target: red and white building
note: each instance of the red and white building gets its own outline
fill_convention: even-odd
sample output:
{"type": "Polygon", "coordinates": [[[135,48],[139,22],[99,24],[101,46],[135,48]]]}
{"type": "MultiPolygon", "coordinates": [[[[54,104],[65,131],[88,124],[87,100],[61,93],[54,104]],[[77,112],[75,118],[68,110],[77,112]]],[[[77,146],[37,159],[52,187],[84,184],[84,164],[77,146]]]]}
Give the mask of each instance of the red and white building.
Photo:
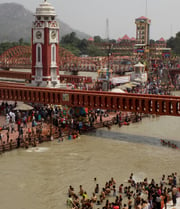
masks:
{"type": "Polygon", "coordinates": [[[59,26],[57,21],[56,20],[56,13],[54,8],[51,4],[46,1],[48,0],[44,0],[36,10],[35,17],[35,21],[33,22],[32,31],[32,85],[36,86],[51,87],[55,87],[59,86],[60,82],[59,73],[59,65],[58,67],[59,59],[59,26]]]}
{"type": "Polygon", "coordinates": [[[151,20],[143,16],[140,17],[135,20],[136,28],[136,44],[141,44],[146,46],[149,45],[150,37],[150,28],[151,20]]]}

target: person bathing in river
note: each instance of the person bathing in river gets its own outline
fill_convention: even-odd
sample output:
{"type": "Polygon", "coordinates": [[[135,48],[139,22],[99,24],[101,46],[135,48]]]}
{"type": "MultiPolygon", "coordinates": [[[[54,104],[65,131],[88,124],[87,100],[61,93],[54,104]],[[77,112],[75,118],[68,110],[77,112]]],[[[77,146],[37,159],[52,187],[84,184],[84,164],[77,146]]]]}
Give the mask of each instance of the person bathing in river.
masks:
{"type": "Polygon", "coordinates": [[[84,189],[83,191],[82,185],[78,186],[80,187],[79,195],[81,195],[81,197],[84,193],[84,189]]]}

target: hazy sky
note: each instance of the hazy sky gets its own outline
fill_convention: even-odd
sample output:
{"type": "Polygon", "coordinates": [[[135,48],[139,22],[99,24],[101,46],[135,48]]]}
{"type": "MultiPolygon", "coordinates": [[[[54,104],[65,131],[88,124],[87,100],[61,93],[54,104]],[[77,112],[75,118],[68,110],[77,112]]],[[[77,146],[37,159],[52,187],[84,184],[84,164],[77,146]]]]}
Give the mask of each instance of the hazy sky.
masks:
{"type": "MultiPolygon", "coordinates": [[[[55,8],[57,14],[59,19],[60,19],[72,27],[93,36],[95,35],[99,35],[104,38],[106,37],[106,19],[109,18],[109,31],[110,39],[116,39],[126,34],[131,37],[135,36],[135,18],[142,16],[146,16],[152,20],[150,38],[157,40],[162,37],[166,39],[170,38],[171,36],[175,36],[176,33],[180,31],[180,0],[48,0],[55,8]]],[[[20,3],[33,12],[35,12],[36,7],[45,0],[0,0],[0,3],[15,2],[20,3]]]]}

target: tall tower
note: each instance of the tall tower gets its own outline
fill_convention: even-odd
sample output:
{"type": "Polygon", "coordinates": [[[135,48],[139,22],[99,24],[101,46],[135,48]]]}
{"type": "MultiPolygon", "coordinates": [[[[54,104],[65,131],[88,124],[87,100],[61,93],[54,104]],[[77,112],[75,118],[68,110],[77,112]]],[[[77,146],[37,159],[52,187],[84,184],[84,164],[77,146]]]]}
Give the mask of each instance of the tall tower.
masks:
{"type": "Polygon", "coordinates": [[[35,21],[33,22],[32,31],[32,85],[38,86],[49,87],[57,87],[59,83],[60,85],[59,76],[59,26],[56,20],[56,15],[54,7],[49,3],[45,0],[44,1],[36,10],[35,17],[35,21]]]}
{"type": "Polygon", "coordinates": [[[150,26],[151,20],[143,16],[139,18],[138,17],[135,21],[136,27],[136,44],[141,45],[147,47],[149,45],[150,37],[150,26]]]}

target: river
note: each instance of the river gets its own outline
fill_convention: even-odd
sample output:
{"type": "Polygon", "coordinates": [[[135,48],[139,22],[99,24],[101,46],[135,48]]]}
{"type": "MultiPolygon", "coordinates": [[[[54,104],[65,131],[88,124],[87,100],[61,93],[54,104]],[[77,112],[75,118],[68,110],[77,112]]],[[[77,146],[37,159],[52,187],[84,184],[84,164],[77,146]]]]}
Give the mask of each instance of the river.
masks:
{"type": "Polygon", "coordinates": [[[74,187],[77,193],[80,183],[88,193],[90,197],[95,187],[94,177],[96,177],[101,188],[111,177],[115,178],[118,184],[126,182],[131,172],[133,172],[136,180],[141,180],[145,177],[157,179],[158,184],[162,174],[170,174],[175,171],[180,175],[180,150],[170,149],[172,148],[164,147],[160,144],[160,138],[164,138],[169,140],[173,140],[180,145],[179,131],[180,117],[168,117],[164,116],[155,118],[144,118],[142,122],[132,124],[128,126],[119,127],[115,126],[110,130],[106,129],[100,129],[95,132],[88,133],[88,135],[81,135],[80,139],[74,140],[67,140],[59,143],[55,141],[41,144],[38,150],[34,149],[25,150],[20,149],[5,153],[0,156],[0,166],[1,170],[0,175],[0,196],[1,208],[10,209],[16,208],[21,209],[61,209],[66,208],[65,204],[67,197],[67,190],[70,184],[74,187]]]}
{"type": "Polygon", "coordinates": [[[128,126],[122,126],[121,128],[114,126],[109,130],[105,128],[83,135],[79,139],[73,140],[66,140],[60,143],[56,141],[41,144],[38,149],[27,149],[29,150],[20,149],[5,153],[0,156],[0,200],[1,208],[6,209],[62,209],[66,208],[67,191],[70,184],[75,188],[75,192],[79,192],[79,185],[81,184],[91,198],[96,183],[99,183],[101,189],[112,176],[116,179],[118,185],[121,183],[126,183],[131,172],[133,172],[135,180],[143,180],[146,176],[150,180],[154,177],[158,184],[163,173],[167,175],[177,171],[179,177],[180,171],[180,150],[166,147],[160,144],[160,138],[174,141],[180,148],[180,117],[161,116],[157,117],[143,118],[142,122],[132,124],[128,126]],[[94,177],[98,180],[94,183],[94,177]]]}

